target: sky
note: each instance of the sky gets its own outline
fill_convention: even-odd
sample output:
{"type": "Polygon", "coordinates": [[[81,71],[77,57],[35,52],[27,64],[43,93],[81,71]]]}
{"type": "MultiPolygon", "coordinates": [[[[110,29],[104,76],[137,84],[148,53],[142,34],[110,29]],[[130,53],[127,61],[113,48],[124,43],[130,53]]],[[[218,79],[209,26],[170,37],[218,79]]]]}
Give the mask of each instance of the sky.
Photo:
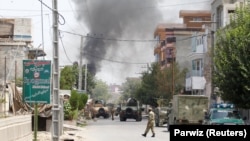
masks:
{"type": "MultiPolygon", "coordinates": [[[[154,52],[155,43],[153,33],[157,25],[161,23],[180,23],[183,21],[179,17],[179,10],[210,10],[210,5],[212,0],[176,0],[172,1],[168,0],[57,0],[59,16],[59,58],[59,66],[71,65],[75,61],[79,62],[80,54],[80,49],[82,48],[83,64],[89,64],[90,70],[97,78],[109,84],[121,84],[125,82],[127,77],[140,77],[142,72],[147,71],[148,65],[155,61],[154,52]]],[[[53,35],[52,22],[52,0],[0,0],[0,18],[32,18],[32,37],[33,41],[32,45],[36,48],[42,48],[47,55],[42,59],[53,60],[53,48],[52,39],[53,35]]]]}

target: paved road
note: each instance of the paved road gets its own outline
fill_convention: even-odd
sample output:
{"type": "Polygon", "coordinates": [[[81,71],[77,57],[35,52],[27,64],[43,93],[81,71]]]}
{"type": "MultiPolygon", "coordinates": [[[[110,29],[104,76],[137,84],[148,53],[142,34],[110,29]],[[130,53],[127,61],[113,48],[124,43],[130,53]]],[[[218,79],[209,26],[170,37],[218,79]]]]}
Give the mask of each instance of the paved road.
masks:
{"type": "Polygon", "coordinates": [[[128,119],[128,120],[124,122],[120,122],[119,117],[115,117],[115,119],[113,122],[110,118],[108,119],[98,118],[97,121],[91,121],[93,120],[88,121],[88,125],[83,128],[86,128],[83,133],[84,139],[86,141],[152,141],[169,141],[169,132],[168,132],[166,127],[155,127],[156,137],[154,138],[151,137],[152,133],[150,131],[146,138],[141,135],[144,131],[146,127],[146,125],[147,119],[145,118],[140,122],[136,122],[136,121],[132,119],[128,119]]]}

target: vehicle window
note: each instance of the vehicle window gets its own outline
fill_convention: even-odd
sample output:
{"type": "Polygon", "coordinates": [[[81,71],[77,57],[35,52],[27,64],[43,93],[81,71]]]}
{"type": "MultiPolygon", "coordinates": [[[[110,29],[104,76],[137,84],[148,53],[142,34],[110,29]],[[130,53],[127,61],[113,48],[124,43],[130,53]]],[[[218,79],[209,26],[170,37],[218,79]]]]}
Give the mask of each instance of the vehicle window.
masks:
{"type": "Polygon", "coordinates": [[[211,115],[212,120],[213,119],[226,118],[237,118],[237,119],[241,118],[239,114],[238,113],[238,112],[229,111],[223,110],[214,110],[211,115]]]}

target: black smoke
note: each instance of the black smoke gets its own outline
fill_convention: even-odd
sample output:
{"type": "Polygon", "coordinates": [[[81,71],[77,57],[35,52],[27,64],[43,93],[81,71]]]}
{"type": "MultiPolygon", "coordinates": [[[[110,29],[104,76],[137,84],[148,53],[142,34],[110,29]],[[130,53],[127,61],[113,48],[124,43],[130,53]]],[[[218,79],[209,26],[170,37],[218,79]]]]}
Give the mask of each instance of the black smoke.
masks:
{"type": "MultiPolygon", "coordinates": [[[[104,40],[107,39],[148,39],[148,37],[153,38],[153,34],[154,30],[159,22],[162,18],[161,12],[157,8],[157,0],[74,0],[77,11],[77,16],[78,22],[80,22],[87,26],[89,32],[88,34],[89,38],[86,38],[84,48],[84,56],[87,60],[90,65],[90,70],[94,75],[101,70],[101,61],[105,58],[112,58],[112,56],[107,56],[107,52],[111,52],[115,55],[119,48],[119,41],[115,40],[104,40]]],[[[128,52],[134,52],[136,51],[133,46],[133,43],[131,42],[127,49],[128,52]]],[[[131,59],[133,58],[131,55],[131,59]]]]}

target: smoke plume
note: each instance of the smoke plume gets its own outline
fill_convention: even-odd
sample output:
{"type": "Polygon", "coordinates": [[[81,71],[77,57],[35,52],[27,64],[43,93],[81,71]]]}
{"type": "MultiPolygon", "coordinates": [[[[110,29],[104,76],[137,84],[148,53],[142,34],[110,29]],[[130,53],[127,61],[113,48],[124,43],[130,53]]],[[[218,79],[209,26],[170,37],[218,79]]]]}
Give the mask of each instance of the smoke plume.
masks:
{"type": "MultiPolygon", "coordinates": [[[[138,51],[142,54],[141,50],[135,49],[135,42],[132,40],[145,39],[152,39],[154,30],[159,22],[162,18],[161,12],[157,8],[157,1],[153,0],[74,0],[78,13],[78,21],[85,24],[89,30],[88,34],[89,38],[86,38],[84,48],[84,55],[91,66],[90,71],[94,74],[98,73],[101,69],[101,62],[104,58],[114,60],[114,57],[120,54],[119,50],[121,47],[120,43],[125,41],[119,41],[119,39],[129,39],[126,44],[126,52],[129,52],[130,56],[128,61],[128,57],[122,57],[121,55],[119,59],[123,58],[124,60],[118,60],[121,61],[125,61],[127,62],[136,60],[136,53],[138,57],[138,51]],[[104,40],[106,39],[115,39],[113,40],[104,40]]],[[[124,67],[128,69],[130,67],[124,67]]],[[[153,51],[151,54],[153,55],[153,51]]]]}

